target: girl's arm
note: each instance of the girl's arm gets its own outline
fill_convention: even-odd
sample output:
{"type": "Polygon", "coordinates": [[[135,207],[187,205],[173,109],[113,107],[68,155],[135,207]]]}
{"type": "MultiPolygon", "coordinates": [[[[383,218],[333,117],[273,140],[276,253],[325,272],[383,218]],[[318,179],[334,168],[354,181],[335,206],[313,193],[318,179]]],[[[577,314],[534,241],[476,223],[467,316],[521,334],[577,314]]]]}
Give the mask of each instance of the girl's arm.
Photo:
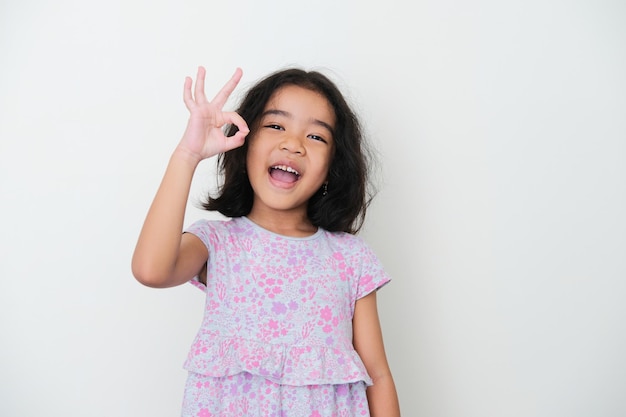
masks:
{"type": "Polygon", "coordinates": [[[170,287],[184,283],[198,273],[208,258],[208,251],[200,239],[190,234],[182,234],[185,209],[194,172],[200,161],[242,145],[249,130],[246,123],[236,112],[223,112],[222,108],[241,78],[242,72],[238,69],[230,80],[209,103],[204,94],[205,69],[199,67],[195,88],[192,95],[192,80],[187,76],[184,88],[184,102],[190,113],[190,117],[183,137],[171,157],[162,181],[147,215],[136,246],[132,261],[132,271],[137,280],[145,285],[153,287],[170,287]],[[231,137],[225,137],[222,128],[227,123],[235,124],[240,130],[231,137]]]}
{"type": "Polygon", "coordinates": [[[353,342],[355,349],[361,358],[373,382],[373,386],[367,387],[367,394],[371,417],[400,417],[399,404],[394,382],[387,360],[384,348],[382,333],[377,310],[376,291],[358,300],[357,299],[353,320],[353,342]]]}
{"type": "Polygon", "coordinates": [[[201,268],[208,257],[208,253],[203,243],[196,237],[189,234],[182,234],[184,215],[192,177],[198,162],[182,150],[177,148],[171,157],[165,174],[147,215],[136,246],[132,261],[132,271],[137,280],[146,286],[161,288],[179,285],[191,279],[201,268]]]}

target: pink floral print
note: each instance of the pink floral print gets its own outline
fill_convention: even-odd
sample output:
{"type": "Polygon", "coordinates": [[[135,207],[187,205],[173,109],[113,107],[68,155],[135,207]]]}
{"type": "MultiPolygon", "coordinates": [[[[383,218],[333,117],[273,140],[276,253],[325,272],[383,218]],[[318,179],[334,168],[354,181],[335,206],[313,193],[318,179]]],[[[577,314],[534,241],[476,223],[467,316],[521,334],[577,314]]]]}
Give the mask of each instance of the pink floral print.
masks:
{"type": "Polygon", "coordinates": [[[191,282],[206,293],[205,317],[184,364],[189,374],[182,416],[275,416],[288,417],[331,416],[368,416],[365,388],[372,382],[352,344],[352,318],[356,301],[384,285],[390,280],[373,252],[360,238],[344,233],[331,233],[321,229],[309,238],[295,238],[278,235],[261,228],[243,216],[226,221],[200,220],[186,231],[196,235],[205,243],[209,252],[206,287],[196,280],[191,282]]]}

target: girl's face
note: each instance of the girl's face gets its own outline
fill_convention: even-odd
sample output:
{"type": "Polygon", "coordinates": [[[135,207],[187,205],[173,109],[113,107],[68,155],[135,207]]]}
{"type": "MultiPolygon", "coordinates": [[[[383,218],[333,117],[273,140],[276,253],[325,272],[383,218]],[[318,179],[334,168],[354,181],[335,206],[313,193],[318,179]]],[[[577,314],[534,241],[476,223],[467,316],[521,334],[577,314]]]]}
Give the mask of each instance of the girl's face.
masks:
{"type": "Polygon", "coordinates": [[[320,94],[304,88],[292,85],[287,85],[277,90],[268,102],[259,120],[258,128],[250,139],[247,155],[247,170],[249,179],[254,192],[253,213],[270,212],[301,211],[305,214],[309,198],[318,191],[326,180],[334,149],[333,131],[335,124],[334,110],[326,98],[320,94]]]}

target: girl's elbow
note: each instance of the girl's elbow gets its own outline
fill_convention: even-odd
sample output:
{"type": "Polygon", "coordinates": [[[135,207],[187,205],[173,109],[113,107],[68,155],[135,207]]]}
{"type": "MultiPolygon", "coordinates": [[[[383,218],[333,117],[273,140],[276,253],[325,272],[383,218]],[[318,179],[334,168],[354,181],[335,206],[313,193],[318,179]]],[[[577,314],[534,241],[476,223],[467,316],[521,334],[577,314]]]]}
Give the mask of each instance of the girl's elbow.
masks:
{"type": "Polygon", "coordinates": [[[374,384],[379,383],[386,381],[392,381],[393,384],[393,377],[391,371],[388,367],[382,367],[382,369],[378,369],[371,372],[370,376],[374,384]]]}
{"type": "Polygon", "coordinates": [[[145,286],[153,288],[160,288],[167,287],[168,277],[167,275],[160,271],[151,264],[133,261],[131,267],[132,273],[135,279],[140,283],[145,286]]]}

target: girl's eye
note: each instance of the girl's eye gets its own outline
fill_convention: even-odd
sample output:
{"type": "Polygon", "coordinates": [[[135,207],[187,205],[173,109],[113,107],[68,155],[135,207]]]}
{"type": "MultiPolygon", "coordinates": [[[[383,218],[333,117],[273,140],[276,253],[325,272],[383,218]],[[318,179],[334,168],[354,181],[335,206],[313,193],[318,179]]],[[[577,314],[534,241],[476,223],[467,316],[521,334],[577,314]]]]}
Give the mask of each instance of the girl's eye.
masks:
{"type": "Polygon", "coordinates": [[[264,127],[276,130],[280,130],[283,128],[279,125],[275,124],[269,124],[264,127]]]}
{"type": "Polygon", "coordinates": [[[309,139],[310,138],[314,140],[319,141],[326,143],[326,141],[323,137],[316,135],[309,135],[309,139]]]}

